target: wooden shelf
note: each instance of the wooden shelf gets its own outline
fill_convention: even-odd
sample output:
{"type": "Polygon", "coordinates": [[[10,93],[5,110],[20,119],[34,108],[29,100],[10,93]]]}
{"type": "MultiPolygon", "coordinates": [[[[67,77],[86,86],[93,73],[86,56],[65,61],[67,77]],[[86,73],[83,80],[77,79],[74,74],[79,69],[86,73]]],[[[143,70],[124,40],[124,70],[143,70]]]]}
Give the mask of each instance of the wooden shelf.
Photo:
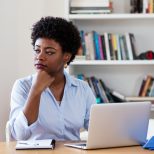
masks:
{"type": "Polygon", "coordinates": [[[149,65],[147,66],[151,65],[154,65],[154,60],[120,60],[122,61],[118,60],[120,61],[116,60],[76,60],[69,65],[114,65],[112,66],[117,65],[140,65],[138,66],[145,65],[149,65]]]}
{"type": "Polygon", "coordinates": [[[97,19],[95,20],[101,19],[99,20],[108,19],[143,19],[145,20],[150,19],[154,19],[154,14],[69,14],[69,16],[68,16],[70,20],[86,20],[97,19]]]}

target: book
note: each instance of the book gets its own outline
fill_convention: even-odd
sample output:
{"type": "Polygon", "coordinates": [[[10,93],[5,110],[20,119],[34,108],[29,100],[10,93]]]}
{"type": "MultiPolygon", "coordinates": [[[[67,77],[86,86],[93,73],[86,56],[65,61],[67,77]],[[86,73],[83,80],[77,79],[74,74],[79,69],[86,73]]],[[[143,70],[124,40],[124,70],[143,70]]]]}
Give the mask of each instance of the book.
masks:
{"type": "Polygon", "coordinates": [[[93,93],[95,96],[96,98],[96,93],[91,79],[90,78],[86,78],[88,79],[88,83],[93,92],[93,93]]]}
{"type": "Polygon", "coordinates": [[[126,55],[125,60],[129,60],[129,56],[128,51],[126,39],[125,35],[122,35],[123,43],[124,47],[123,45],[125,54],[125,57],[126,55]]]}
{"type": "Polygon", "coordinates": [[[79,9],[71,10],[72,15],[73,14],[104,14],[111,13],[111,10],[107,8],[101,8],[101,10],[95,9],[96,10],[92,9],[86,10],[88,9],[84,10],[79,9]]]}
{"type": "Polygon", "coordinates": [[[101,60],[104,60],[104,57],[103,46],[101,38],[101,35],[99,35],[98,38],[99,44],[99,48],[101,60]]]}
{"type": "Polygon", "coordinates": [[[81,80],[85,80],[85,78],[84,74],[77,74],[77,78],[81,80]]]}
{"type": "Polygon", "coordinates": [[[111,38],[113,50],[113,58],[114,60],[118,60],[117,47],[117,45],[116,34],[111,34],[111,38]]]}
{"type": "Polygon", "coordinates": [[[114,60],[113,49],[112,43],[112,39],[111,35],[113,34],[109,33],[108,34],[108,38],[109,46],[110,56],[111,60],[114,60]]]}
{"type": "Polygon", "coordinates": [[[119,42],[121,54],[121,58],[122,60],[126,60],[126,56],[124,44],[123,35],[121,34],[119,34],[119,42]]]}
{"type": "Polygon", "coordinates": [[[113,103],[114,101],[114,100],[111,94],[110,95],[110,90],[109,89],[105,84],[101,78],[99,81],[101,85],[104,90],[106,96],[109,102],[109,103],[113,103]]]}
{"type": "Polygon", "coordinates": [[[96,99],[100,101],[100,102],[97,103],[102,103],[103,101],[102,97],[101,97],[99,89],[97,84],[98,82],[98,80],[93,76],[89,78],[91,79],[96,95],[96,99]]]}
{"type": "Polygon", "coordinates": [[[130,40],[132,49],[133,59],[136,59],[137,57],[137,53],[136,55],[137,51],[137,48],[136,41],[135,37],[133,33],[129,33],[130,37],[130,40]]]}
{"type": "Polygon", "coordinates": [[[104,35],[105,34],[101,35],[102,47],[103,54],[104,56],[104,60],[107,60],[106,49],[105,44],[105,40],[104,35]]]}
{"type": "Polygon", "coordinates": [[[22,150],[26,149],[24,150],[29,149],[54,149],[55,145],[55,140],[53,139],[46,139],[42,140],[23,140],[17,141],[17,143],[15,149],[18,150],[22,150]]]}
{"type": "Polygon", "coordinates": [[[153,76],[150,82],[149,86],[146,93],[146,96],[149,96],[151,91],[152,86],[154,81],[153,76]]]}
{"type": "Polygon", "coordinates": [[[76,55],[74,61],[81,60],[86,60],[86,56],[84,55],[76,55]]]}
{"type": "Polygon", "coordinates": [[[85,34],[86,51],[87,49],[86,56],[88,52],[89,55],[89,59],[91,60],[95,60],[95,48],[94,43],[93,32],[92,31],[85,34]]]}
{"type": "Polygon", "coordinates": [[[126,96],[114,90],[111,90],[110,88],[110,92],[114,98],[115,97],[117,100],[117,102],[132,102],[147,101],[151,101],[149,102],[154,103],[154,97],[146,97],[132,96],[126,96]]]}
{"type": "Polygon", "coordinates": [[[112,89],[110,89],[110,94],[111,92],[112,96],[116,97],[119,101],[120,99],[120,102],[125,101],[125,96],[119,92],[112,89]]]}
{"type": "Polygon", "coordinates": [[[153,13],[153,0],[149,0],[149,13],[153,13]]]}
{"type": "Polygon", "coordinates": [[[85,33],[84,38],[85,36],[85,40],[86,54],[86,58],[87,60],[91,60],[90,51],[91,47],[89,47],[90,43],[88,42],[90,41],[88,35],[88,33],[85,33]]]}
{"type": "Polygon", "coordinates": [[[101,60],[100,50],[99,43],[99,34],[95,31],[93,31],[94,42],[95,50],[95,59],[97,60],[101,60]]]}
{"type": "Polygon", "coordinates": [[[148,13],[148,0],[143,0],[143,13],[148,13]]]}
{"type": "Polygon", "coordinates": [[[81,54],[86,55],[86,51],[85,40],[85,33],[82,29],[80,32],[81,41],[82,49],[83,53],[81,54]]]}
{"type": "Polygon", "coordinates": [[[84,8],[93,7],[101,7],[99,6],[104,7],[109,7],[110,3],[109,5],[109,0],[72,0],[70,4],[71,8],[73,7],[77,7],[81,8],[79,7],[83,8],[86,7],[84,8]]]}
{"type": "Polygon", "coordinates": [[[133,57],[132,48],[131,44],[130,35],[129,33],[125,33],[126,43],[127,48],[128,52],[128,56],[129,60],[133,60],[134,58],[133,57]]]}
{"type": "Polygon", "coordinates": [[[154,80],[153,80],[150,91],[148,96],[150,97],[154,97],[154,80]]]}
{"type": "Polygon", "coordinates": [[[70,13],[75,14],[92,14],[107,13],[111,13],[110,3],[109,0],[94,0],[96,1],[92,0],[72,0],[70,3],[70,13]]]}
{"type": "Polygon", "coordinates": [[[103,103],[109,103],[109,100],[103,87],[99,79],[98,82],[98,88],[100,92],[101,98],[102,96],[103,103]]]}
{"type": "Polygon", "coordinates": [[[110,50],[109,43],[108,33],[105,32],[104,35],[105,44],[106,54],[107,60],[111,60],[110,50]]]}
{"type": "Polygon", "coordinates": [[[154,97],[137,97],[133,96],[135,97],[125,97],[125,100],[128,101],[151,101],[153,104],[154,100],[154,97]]]}
{"type": "Polygon", "coordinates": [[[116,38],[117,46],[117,56],[118,60],[122,60],[122,58],[120,46],[119,38],[119,34],[116,34],[116,38]]]}
{"type": "Polygon", "coordinates": [[[145,84],[146,79],[145,77],[142,81],[139,91],[138,97],[139,95],[140,97],[143,91],[143,88],[145,84]]]}
{"type": "Polygon", "coordinates": [[[150,75],[148,75],[145,82],[142,93],[141,92],[141,96],[144,96],[142,97],[146,96],[147,92],[151,82],[152,82],[152,76],[150,75]]]}

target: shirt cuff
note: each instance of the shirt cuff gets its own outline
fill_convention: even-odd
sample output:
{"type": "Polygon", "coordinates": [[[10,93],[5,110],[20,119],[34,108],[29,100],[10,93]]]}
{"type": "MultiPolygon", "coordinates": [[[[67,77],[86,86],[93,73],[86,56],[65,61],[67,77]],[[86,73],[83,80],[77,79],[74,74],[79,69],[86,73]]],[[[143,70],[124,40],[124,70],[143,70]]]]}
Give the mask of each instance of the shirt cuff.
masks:
{"type": "Polygon", "coordinates": [[[28,139],[31,135],[32,134],[32,130],[36,128],[34,127],[37,127],[37,121],[32,124],[29,126],[28,127],[28,122],[26,117],[23,112],[24,111],[21,111],[15,121],[14,127],[16,134],[15,132],[16,136],[15,134],[16,137],[14,137],[18,140],[24,140],[28,139]]]}

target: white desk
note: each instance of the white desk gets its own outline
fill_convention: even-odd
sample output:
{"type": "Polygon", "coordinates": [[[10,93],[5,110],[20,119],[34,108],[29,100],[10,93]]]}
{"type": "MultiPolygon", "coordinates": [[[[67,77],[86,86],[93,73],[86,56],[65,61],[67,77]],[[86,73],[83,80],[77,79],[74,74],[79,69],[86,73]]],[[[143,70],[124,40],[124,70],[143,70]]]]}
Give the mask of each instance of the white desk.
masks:
{"type": "Polygon", "coordinates": [[[16,142],[10,142],[8,143],[4,142],[0,142],[0,154],[153,154],[154,152],[154,151],[146,150],[144,149],[140,146],[127,147],[117,148],[102,149],[92,150],[84,150],[72,148],[66,147],[62,144],[64,144],[64,142],[57,142],[54,150],[49,149],[37,150],[15,150],[15,148],[16,142]]]}

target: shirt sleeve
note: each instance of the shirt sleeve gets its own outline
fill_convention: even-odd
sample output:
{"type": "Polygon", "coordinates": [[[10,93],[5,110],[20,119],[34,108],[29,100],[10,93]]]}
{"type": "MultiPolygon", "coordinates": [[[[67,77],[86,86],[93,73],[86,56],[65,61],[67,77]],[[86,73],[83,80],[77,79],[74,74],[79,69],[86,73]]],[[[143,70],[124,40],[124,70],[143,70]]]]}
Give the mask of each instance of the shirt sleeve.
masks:
{"type": "Polygon", "coordinates": [[[89,123],[89,119],[90,113],[91,105],[96,103],[96,99],[91,89],[87,83],[86,86],[87,84],[86,89],[86,94],[87,92],[86,97],[87,95],[86,100],[86,113],[84,121],[84,127],[87,131],[88,129],[89,123]]]}
{"type": "Polygon", "coordinates": [[[23,82],[19,80],[17,80],[14,85],[12,90],[11,97],[11,110],[9,119],[9,123],[10,127],[11,137],[16,140],[24,140],[28,139],[31,135],[31,130],[37,125],[37,121],[29,126],[28,127],[28,122],[23,112],[23,108],[27,99],[28,95],[31,85],[29,83],[23,82]]]}

